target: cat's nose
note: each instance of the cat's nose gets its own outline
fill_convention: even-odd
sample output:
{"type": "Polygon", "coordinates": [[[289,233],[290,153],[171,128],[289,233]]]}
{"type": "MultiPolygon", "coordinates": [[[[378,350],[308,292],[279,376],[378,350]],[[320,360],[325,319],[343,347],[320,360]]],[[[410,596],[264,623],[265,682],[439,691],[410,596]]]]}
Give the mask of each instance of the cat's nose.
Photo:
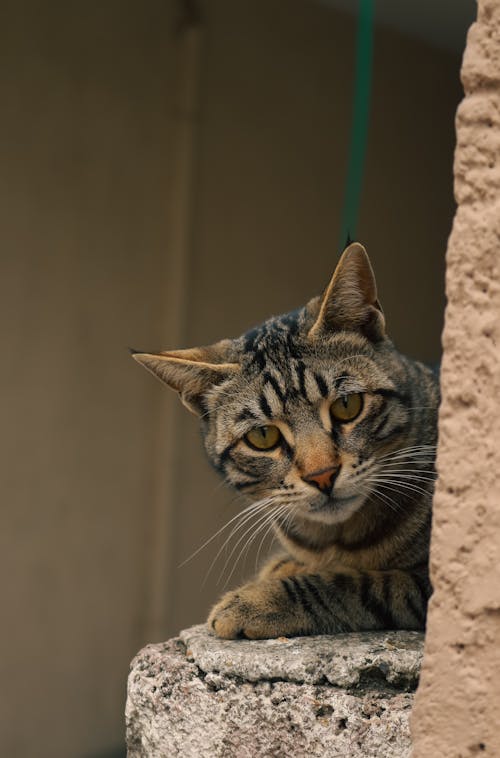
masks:
{"type": "Polygon", "coordinates": [[[318,488],[323,494],[330,495],[340,468],[339,466],[334,466],[332,467],[326,468],[315,471],[303,476],[302,479],[307,483],[318,488]]]}

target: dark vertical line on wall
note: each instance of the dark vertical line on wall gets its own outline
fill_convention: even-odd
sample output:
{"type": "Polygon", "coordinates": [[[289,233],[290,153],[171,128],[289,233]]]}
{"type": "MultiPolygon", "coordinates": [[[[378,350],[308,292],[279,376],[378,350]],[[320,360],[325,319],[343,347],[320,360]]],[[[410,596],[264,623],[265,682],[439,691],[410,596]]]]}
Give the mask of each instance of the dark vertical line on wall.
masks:
{"type": "Polygon", "coordinates": [[[374,0],[359,0],[359,7],[356,49],[356,65],[354,89],[352,124],[349,151],[349,160],[340,235],[339,250],[343,249],[348,239],[356,239],[363,175],[367,143],[373,60],[373,38],[374,0]]]}

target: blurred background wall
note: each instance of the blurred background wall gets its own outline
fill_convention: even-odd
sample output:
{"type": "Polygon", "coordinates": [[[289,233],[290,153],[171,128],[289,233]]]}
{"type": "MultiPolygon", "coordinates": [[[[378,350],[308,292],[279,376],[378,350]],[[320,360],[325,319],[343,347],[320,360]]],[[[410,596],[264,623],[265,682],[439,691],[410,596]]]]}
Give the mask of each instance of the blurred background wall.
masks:
{"type": "MultiPolygon", "coordinates": [[[[336,263],[351,117],[356,3],[304,0],[106,1],[8,0],[0,5],[0,189],[1,323],[3,328],[1,469],[2,499],[0,539],[2,611],[0,661],[0,755],[45,758],[99,758],[122,754],[124,701],[128,662],[141,645],[174,634],[180,627],[203,620],[233,565],[218,583],[225,557],[206,575],[220,543],[213,543],[182,568],[178,565],[242,506],[219,485],[203,456],[196,422],[168,392],[130,360],[125,346],[151,349],[194,345],[232,336],[273,314],[297,307],[323,287],[336,263]]],[[[475,8],[469,0],[453,3],[453,23],[426,2],[412,28],[394,4],[379,0],[369,143],[358,234],[372,256],[391,333],[400,349],[426,361],[439,361],[443,304],[444,253],[453,211],[452,166],[454,112],[461,95],[458,74],[466,27],[475,8]]],[[[231,585],[254,569],[252,552],[233,572],[231,585]]]]}

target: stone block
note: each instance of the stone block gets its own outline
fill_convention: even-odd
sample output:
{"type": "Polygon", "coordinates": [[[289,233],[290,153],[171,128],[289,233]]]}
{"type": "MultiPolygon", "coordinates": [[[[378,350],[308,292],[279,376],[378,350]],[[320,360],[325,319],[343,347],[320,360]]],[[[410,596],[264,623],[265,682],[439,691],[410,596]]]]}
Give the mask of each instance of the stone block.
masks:
{"type": "Polygon", "coordinates": [[[143,648],[131,664],[126,711],[128,758],[175,758],[268,758],[342,756],[352,758],[404,758],[410,755],[409,716],[419,673],[424,635],[414,632],[387,632],[250,641],[219,640],[208,633],[204,625],[183,631],[178,638],[143,648]]]}

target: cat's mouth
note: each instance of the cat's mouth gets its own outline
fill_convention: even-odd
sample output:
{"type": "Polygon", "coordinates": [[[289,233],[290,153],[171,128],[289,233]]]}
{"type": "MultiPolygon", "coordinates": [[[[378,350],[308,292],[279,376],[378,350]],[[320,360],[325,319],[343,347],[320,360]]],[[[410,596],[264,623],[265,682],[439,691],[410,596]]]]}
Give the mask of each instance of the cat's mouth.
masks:
{"type": "Polygon", "coordinates": [[[311,505],[310,509],[312,512],[316,512],[324,510],[329,510],[342,507],[358,499],[359,495],[344,496],[332,495],[328,496],[324,496],[320,502],[316,502],[311,505]]]}
{"type": "Polygon", "coordinates": [[[338,495],[333,493],[329,496],[322,496],[309,503],[308,516],[314,520],[327,521],[331,523],[346,521],[354,512],[360,508],[364,500],[363,496],[359,494],[351,495],[338,495]]]}

